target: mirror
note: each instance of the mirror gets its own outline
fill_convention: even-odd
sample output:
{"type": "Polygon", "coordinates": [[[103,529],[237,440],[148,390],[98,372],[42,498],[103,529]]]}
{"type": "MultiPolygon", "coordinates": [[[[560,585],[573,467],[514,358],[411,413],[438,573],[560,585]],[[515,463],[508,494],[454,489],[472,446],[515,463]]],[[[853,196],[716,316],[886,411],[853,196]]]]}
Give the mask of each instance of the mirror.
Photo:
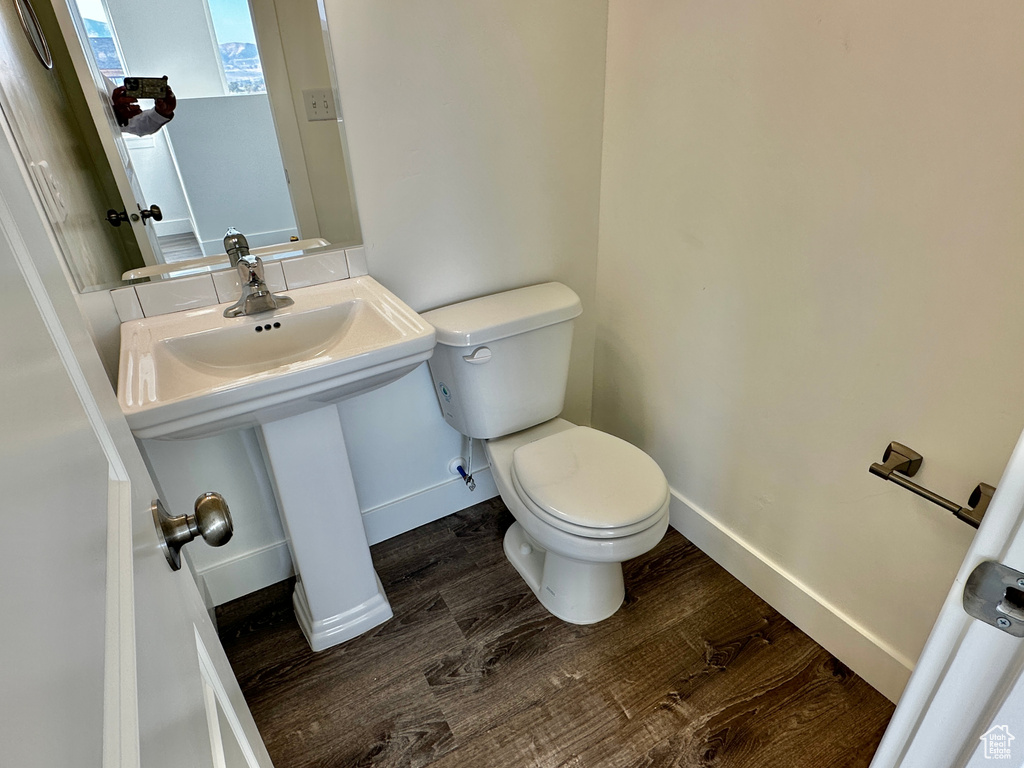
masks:
{"type": "Polygon", "coordinates": [[[53,68],[53,61],[45,37],[33,8],[29,0],[15,0],[15,4],[23,29],[30,44],[41,64],[48,69],[53,68]]]}
{"type": "MultiPolygon", "coordinates": [[[[147,208],[158,205],[163,219],[146,223],[153,229],[146,232],[156,259],[136,259],[139,268],[151,262],[178,262],[223,253],[221,238],[230,225],[242,230],[253,247],[279,245],[297,239],[312,246],[326,241],[339,246],[359,245],[362,239],[347,161],[347,149],[317,0],[67,0],[72,14],[78,13],[91,56],[102,73],[119,85],[123,76],[167,77],[177,101],[173,119],[152,135],[119,135],[119,152],[140,187],[147,208]]],[[[83,291],[110,286],[79,286],[83,291]]],[[[124,227],[127,242],[132,227],[124,227]]]]}

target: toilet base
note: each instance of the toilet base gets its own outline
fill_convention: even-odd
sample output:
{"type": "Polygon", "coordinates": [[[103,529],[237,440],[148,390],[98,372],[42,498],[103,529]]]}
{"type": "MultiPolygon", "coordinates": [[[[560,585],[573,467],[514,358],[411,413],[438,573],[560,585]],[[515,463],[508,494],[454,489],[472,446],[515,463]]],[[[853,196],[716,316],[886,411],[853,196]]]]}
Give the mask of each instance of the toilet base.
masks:
{"type": "Polygon", "coordinates": [[[507,558],[547,610],[558,618],[569,623],[584,625],[596,623],[613,615],[622,604],[624,597],[624,586],[621,563],[583,562],[545,550],[532,539],[519,522],[514,522],[504,536],[504,550],[507,558]]]}

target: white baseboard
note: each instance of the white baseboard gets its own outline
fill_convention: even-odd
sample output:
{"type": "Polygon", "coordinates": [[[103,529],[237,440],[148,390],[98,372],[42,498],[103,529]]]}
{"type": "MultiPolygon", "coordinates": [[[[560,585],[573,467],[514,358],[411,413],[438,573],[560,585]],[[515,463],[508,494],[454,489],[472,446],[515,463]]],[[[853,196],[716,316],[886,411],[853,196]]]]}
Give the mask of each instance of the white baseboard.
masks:
{"type": "Polygon", "coordinates": [[[459,477],[433,487],[364,512],[363,521],[369,545],[375,544],[498,495],[489,467],[474,472],[473,477],[476,482],[476,491],[470,491],[459,477]]]}
{"type": "Polygon", "coordinates": [[[671,490],[670,521],[673,527],[789,620],[893,702],[898,700],[915,664],[854,620],[742,538],[716,521],[710,515],[671,490]]]}
{"type": "Polygon", "coordinates": [[[152,222],[158,236],[168,236],[193,232],[193,226],[191,220],[187,218],[182,218],[173,220],[165,219],[159,222],[152,222]]]}
{"type": "Polygon", "coordinates": [[[282,541],[257,550],[244,553],[232,559],[195,573],[201,591],[212,606],[217,606],[289,578],[294,572],[287,542],[282,541]]]}
{"type": "MultiPolygon", "coordinates": [[[[369,544],[375,544],[498,495],[489,467],[475,471],[476,491],[469,491],[461,479],[457,478],[364,512],[363,522],[369,544]]],[[[294,572],[287,542],[282,541],[251,552],[243,553],[232,559],[195,573],[196,580],[209,606],[218,606],[293,576],[294,572]]]]}

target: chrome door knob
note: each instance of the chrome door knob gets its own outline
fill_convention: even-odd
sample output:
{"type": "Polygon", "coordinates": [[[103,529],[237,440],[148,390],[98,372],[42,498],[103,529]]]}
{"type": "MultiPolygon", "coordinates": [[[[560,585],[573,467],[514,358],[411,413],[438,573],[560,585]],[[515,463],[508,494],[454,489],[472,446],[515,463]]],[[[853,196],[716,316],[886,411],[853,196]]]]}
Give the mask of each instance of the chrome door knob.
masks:
{"type": "Polygon", "coordinates": [[[181,568],[180,550],[182,546],[193,540],[199,535],[211,546],[218,547],[229,542],[233,532],[233,525],[229,509],[223,497],[216,492],[207,492],[198,497],[194,506],[194,514],[173,517],[168,513],[159,499],[154,500],[152,504],[152,512],[158,535],[159,543],[173,571],[181,568]]]}

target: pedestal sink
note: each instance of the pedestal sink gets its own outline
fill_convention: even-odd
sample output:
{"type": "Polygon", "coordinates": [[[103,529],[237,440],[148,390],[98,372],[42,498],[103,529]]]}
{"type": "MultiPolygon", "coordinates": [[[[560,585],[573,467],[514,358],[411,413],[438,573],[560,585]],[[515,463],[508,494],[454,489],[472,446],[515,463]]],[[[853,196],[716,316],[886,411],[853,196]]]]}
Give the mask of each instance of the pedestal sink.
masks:
{"type": "Polygon", "coordinates": [[[190,439],[255,425],[280,509],[298,578],[293,603],[299,623],[314,651],[341,643],[390,618],[392,613],[370,559],[336,402],[394,381],[430,357],[434,344],[434,329],[371,277],[363,276],[287,291],[295,304],[285,309],[237,318],[223,318],[225,304],[122,323],[118,400],[135,436],[153,439],[190,439]]]}

